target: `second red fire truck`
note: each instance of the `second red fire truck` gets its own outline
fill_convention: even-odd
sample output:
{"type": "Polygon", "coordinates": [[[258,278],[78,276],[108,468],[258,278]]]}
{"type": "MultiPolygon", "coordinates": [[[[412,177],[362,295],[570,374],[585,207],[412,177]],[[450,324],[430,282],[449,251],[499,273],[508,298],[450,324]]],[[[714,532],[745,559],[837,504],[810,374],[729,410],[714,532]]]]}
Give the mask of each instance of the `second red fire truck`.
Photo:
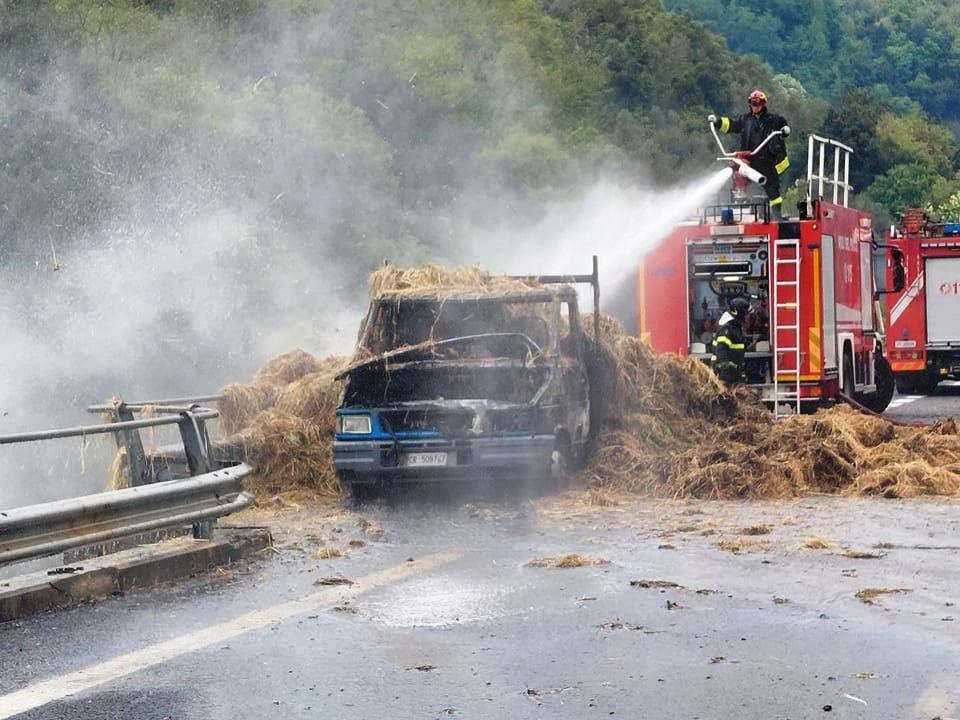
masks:
{"type": "Polygon", "coordinates": [[[891,290],[887,293],[886,312],[889,343],[887,354],[895,376],[897,389],[902,393],[932,394],[941,380],[949,377],[960,380],[960,223],[934,222],[923,210],[915,209],[904,213],[900,226],[891,228],[887,237],[888,262],[887,283],[891,290]]]}

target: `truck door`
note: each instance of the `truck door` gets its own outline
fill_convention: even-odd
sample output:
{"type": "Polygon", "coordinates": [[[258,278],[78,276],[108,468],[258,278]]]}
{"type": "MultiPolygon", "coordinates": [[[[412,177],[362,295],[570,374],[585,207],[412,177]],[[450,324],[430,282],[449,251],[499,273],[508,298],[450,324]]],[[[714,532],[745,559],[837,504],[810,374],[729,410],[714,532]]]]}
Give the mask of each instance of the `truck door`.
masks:
{"type": "Polygon", "coordinates": [[[942,257],[940,258],[926,258],[925,263],[925,294],[927,317],[927,345],[960,344],[960,257],[942,257]]]}
{"type": "Polygon", "coordinates": [[[823,289],[823,330],[824,370],[834,370],[838,368],[837,359],[836,305],[835,284],[834,240],[832,236],[822,235],[821,274],[823,289]]]}

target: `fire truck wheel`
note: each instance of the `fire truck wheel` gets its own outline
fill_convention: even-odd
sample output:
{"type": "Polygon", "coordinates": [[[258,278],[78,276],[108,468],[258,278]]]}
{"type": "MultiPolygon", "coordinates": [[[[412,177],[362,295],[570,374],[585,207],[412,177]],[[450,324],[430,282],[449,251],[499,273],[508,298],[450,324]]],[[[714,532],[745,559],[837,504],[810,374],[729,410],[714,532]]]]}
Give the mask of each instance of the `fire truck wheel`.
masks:
{"type": "Polygon", "coordinates": [[[896,377],[896,389],[899,394],[906,395],[915,394],[917,387],[916,382],[914,379],[901,376],[896,377]]]}
{"type": "Polygon", "coordinates": [[[845,354],[843,363],[844,373],[842,390],[843,394],[852,399],[855,394],[855,380],[853,364],[852,360],[849,355],[845,354]]]}
{"type": "Polygon", "coordinates": [[[939,378],[932,373],[925,373],[920,381],[917,385],[916,390],[917,394],[927,395],[934,394],[939,383],[939,378]]]}
{"type": "Polygon", "coordinates": [[[875,357],[875,374],[877,391],[864,396],[861,401],[864,406],[877,413],[881,413],[886,409],[893,397],[895,386],[894,376],[890,365],[882,355],[878,354],[875,357]]]}

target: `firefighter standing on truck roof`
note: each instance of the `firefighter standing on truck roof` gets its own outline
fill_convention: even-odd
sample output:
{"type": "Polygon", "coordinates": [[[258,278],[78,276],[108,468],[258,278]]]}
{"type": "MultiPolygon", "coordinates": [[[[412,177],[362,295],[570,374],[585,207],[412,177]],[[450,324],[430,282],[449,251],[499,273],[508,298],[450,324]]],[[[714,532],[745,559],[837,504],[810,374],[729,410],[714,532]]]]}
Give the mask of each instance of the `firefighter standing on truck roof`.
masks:
{"type": "MultiPolygon", "coordinates": [[[[714,120],[714,124],[722,133],[739,133],[741,138],[741,151],[751,151],[758,147],[772,132],[783,129],[787,124],[784,117],[767,111],[767,95],[760,90],[755,90],[749,95],[748,102],[751,111],[733,119],[725,117],[714,120]]],[[[777,136],[764,146],[760,153],[748,159],[750,166],[767,177],[764,187],[770,200],[773,219],[780,219],[782,200],[779,176],[785,172],[789,166],[785,143],[782,136],[777,136]]]]}
{"type": "Polygon", "coordinates": [[[711,366],[719,378],[727,384],[742,382],[745,356],[745,337],[743,331],[743,322],[750,309],[749,301],[742,297],[736,297],[731,301],[727,310],[719,320],[719,327],[711,343],[711,366]]]}

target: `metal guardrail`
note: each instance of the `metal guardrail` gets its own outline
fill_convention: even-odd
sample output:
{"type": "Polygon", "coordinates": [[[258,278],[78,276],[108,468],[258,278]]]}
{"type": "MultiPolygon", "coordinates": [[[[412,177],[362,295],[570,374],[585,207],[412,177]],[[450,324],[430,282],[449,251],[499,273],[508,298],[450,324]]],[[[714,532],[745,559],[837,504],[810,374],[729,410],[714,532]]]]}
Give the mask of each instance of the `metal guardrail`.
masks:
{"type": "Polygon", "coordinates": [[[183,414],[189,414],[194,420],[204,420],[218,417],[218,411],[203,409],[195,410],[185,409],[181,414],[170,414],[136,420],[123,421],[114,423],[83,426],[0,435],[0,445],[76,437],[82,437],[99,434],[106,434],[126,430],[140,429],[180,423],[183,419],[183,414]]]}
{"type": "Polygon", "coordinates": [[[132,409],[141,409],[151,407],[158,411],[167,408],[176,407],[184,409],[195,407],[200,403],[213,402],[222,399],[223,395],[219,394],[211,394],[213,395],[193,396],[143,401],[136,401],[113,403],[108,403],[89,406],[86,410],[91,413],[113,413],[119,404],[132,409]]]}
{"type": "Polygon", "coordinates": [[[92,406],[89,411],[110,415],[112,422],[56,429],[0,435],[0,446],[57,439],[114,434],[118,448],[126,450],[126,465],[131,487],[80,497],[0,511],[0,564],[54,554],[66,550],[160,529],[193,524],[194,538],[211,538],[215,519],[246,507],[253,501],[253,496],[242,491],[242,481],[253,469],[243,463],[226,468],[210,459],[211,444],[205,422],[220,415],[217,411],[199,406],[195,402],[217,399],[218,395],[134,403],[121,402],[92,406]],[[168,467],[164,472],[145,452],[140,433],[141,429],[177,425],[181,436],[186,477],[167,480],[171,475],[168,467]],[[156,416],[135,418],[135,414],[143,414],[149,408],[156,416]]]}
{"type": "Polygon", "coordinates": [[[242,480],[253,471],[248,465],[242,464],[187,479],[175,480],[18,508],[0,512],[0,564],[50,555],[66,550],[148,531],[180,525],[201,523],[242,509],[252,504],[253,496],[242,491],[242,480]]]}

